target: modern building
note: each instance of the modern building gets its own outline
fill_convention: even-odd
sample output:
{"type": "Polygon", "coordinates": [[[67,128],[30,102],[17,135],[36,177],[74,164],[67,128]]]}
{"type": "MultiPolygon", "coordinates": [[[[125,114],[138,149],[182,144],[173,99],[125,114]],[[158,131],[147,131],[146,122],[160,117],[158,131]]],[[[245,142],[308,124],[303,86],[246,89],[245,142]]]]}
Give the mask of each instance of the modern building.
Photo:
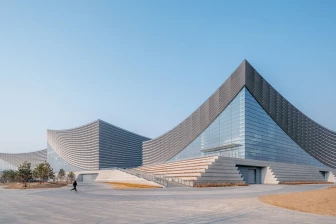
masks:
{"type": "Polygon", "coordinates": [[[20,165],[26,161],[30,163],[31,163],[32,170],[33,169],[39,164],[44,162],[47,161],[47,150],[45,149],[43,150],[26,153],[19,153],[15,154],[11,153],[0,153],[0,172],[4,171],[5,170],[17,170],[20,165]]]}
{"type": "Polygon", "coordinates": [[[142,142],[149,140],[149,138],[141,136],[108,123],[101,120],[98,120],[93,122],[76,128],[65,130],[47,130],[47,147],[48,161],[56,173],[61,169],[68,171],[94,170],[109,169],[116,167],[125,168],[140,166],[142,163],[142,142]]]}
{"type": "Polygon", "coordinates": [[[278,93],[245,59],[228,79],[197,109],[188,117],[174,128],[161,136],[143,143],[143,164],[145,165],[214,155],[254,161],[263,161],[319,167],[323,169],[330,168],[336,168],[336,132],[329,129],[315,122],[303,113],[278,93]]]}
{"type": "Polygon", "coordinates": [[[222,186],[228,183],[268,183],[272,184],[297,181],[312,182],[336,182],[336,132],[329,129],[315,122],[290,103],[267,82],[245,59],[228,79],[197,109],[188,117],[170,131],[152,140],[146,137],[136,134],[100,120],[76,128],[65,130],[47,130],[47,150],[24,154],[0,154],[0,169],[17,168],[18,165],[26,160],[34,164],[45,161],[46,156],[55,173],[62,168],[66,171],[74,171],[81,180],[108,180],[113,173],[106,170],[117,168],[131,168],[122,171],[134,174],[154,177],[150,180],[172,181],[189,186],[222,186]]]}

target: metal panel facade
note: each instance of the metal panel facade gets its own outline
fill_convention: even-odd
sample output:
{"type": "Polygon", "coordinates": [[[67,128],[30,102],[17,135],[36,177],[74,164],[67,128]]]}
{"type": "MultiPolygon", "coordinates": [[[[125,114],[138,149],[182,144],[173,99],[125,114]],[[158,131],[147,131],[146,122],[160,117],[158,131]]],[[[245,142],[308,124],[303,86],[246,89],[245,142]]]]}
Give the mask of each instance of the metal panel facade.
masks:
{"type": "MultiPolygon", "coordinates": [[[[66,162],[71,165],[81,170],[99,170],[99,120],[76,128],[65,130],[47,130],[47,135],[48,147],[53,151],[66,162]]],[[[65,166],[63,169],[67,168],[65,166]]]]}
{"type": "Polygon", "coordinates": [[[115,167],[120,167],[125,168],[139,166],[142,164],[142,142],[150,139],[131,132],[110,124],[106,122],[99,120],[99,169],[103,169],[115,167]]]}
{"type": "Polygon", "coordinates": [[[57,172],[61,167],[67,171],[86,170],[91,170],[106,169],[116,167],[133,167],[141,165],[142,161],[142,142],[151,139],[136,134],[110,124],[101,120],[96,121],[73,129],[65,130],[47,130],[48,146],[48,160],[57,172]]]}

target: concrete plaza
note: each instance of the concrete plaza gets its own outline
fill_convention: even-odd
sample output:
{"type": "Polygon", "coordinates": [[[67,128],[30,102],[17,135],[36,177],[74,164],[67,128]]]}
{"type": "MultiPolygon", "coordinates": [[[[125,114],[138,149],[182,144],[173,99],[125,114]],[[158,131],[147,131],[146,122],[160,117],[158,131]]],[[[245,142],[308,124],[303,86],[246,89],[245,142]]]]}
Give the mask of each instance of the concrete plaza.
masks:
{"type": "Polygon", "coordinates": [[[189,188],[185,187],[177,188],[126,190],[114,190],[107,184],[93,183],[95,184],[78,184],[78,193],[70,192],[70,187],[55,189],[31,190],[9,190],[0,188],[1,209],[0,214],[0,223],[27,223],[31,224],[40,223],[238,223],[242,224],[261,223],[336,223],[336,217],[324,216],[305,213],[276,207],[260,202],[257,197],[263,195],[320,189],[327,185],[306,185],[296,186],[274,185],[253,185],[246,187],[206,188],[189,188]]]}

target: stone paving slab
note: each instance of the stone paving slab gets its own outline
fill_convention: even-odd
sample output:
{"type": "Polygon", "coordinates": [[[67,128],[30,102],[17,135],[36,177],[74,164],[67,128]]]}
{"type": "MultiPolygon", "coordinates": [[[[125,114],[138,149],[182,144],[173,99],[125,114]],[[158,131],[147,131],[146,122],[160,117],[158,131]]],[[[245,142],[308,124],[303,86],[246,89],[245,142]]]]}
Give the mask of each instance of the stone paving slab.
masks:
{"type": "Polygon", "coordinates": [[[108,223],[237,223],[242,224],[249,223],[311,223],[336,224],[336,217],[316,215],[280,208],[260,202],[257,197],[263,195],[320,189],[326,187],[325,185],[307,185],[295,186],[273,185],[253,185],[246,187],[206,188],[174,188],[130,190],[113,190],[108,184],[78,184],[79,193],[75,193],[68,188],[33,190],[14,190],[0,189],[0,223],[26,223],[30,224],[43,223],[95,223],[99,224],[108,223]]]}

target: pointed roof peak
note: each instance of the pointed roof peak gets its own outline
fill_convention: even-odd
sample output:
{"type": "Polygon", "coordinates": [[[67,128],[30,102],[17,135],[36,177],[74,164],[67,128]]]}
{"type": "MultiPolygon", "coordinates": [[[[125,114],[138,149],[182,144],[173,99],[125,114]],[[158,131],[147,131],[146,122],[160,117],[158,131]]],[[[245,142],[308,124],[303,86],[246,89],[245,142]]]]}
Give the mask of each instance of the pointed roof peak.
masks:
{"type": "Polygon", "coordinates": [[[251,64],[246,60],[248,59],[244,59],[242,63],[240,64],[244,65],[245,71],[246,72],[255,70],[251,64]]]}
{"type": "Polygon", "coordinates": [[[244,74],[244,78],[247,74],[248,76],[254,69],[251,64],[246,60],[248,59],[243,59],[243,60],[236,69],[235,71],[241,70],[240,71],[244,74]]]}
{"type": "Polygon", "coordinates": [[[244,68],[251,67],[253,66],[246,60],[248,59],[243,59],[243,60],[238,67],[239,67],[243,66],[244,68]]]}
{"type": "Polygon", "coordinates": [[[248,61],[247,59],[244,59],[242,63],[245,64],[246,67],[246,65],[251,66],[251,65],[248,61]]]}

